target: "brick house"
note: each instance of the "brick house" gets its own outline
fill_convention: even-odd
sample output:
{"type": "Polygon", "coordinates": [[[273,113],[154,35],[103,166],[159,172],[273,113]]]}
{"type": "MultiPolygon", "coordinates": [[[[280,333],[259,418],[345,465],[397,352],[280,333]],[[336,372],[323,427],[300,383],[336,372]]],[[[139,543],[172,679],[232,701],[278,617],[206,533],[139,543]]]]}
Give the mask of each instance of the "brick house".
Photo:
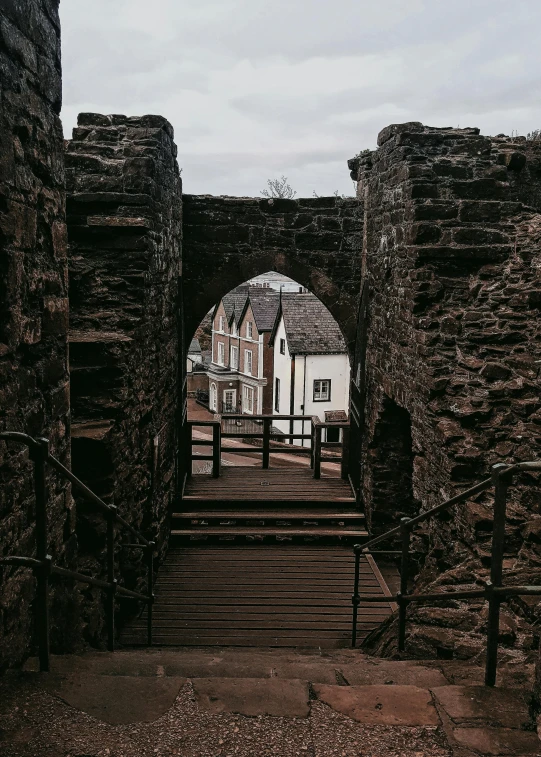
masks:
{"type": "Polygon", "coordinates": [[[251,415],[272,413],[273,371],[273,352],[269,343],[279,305],[279,293],[270,289],[242,285],[229,292],[217,305],[212,316],[212,357],[208,373],[209,387],[209,409],[216,413],[239,412],[251,415]]]}

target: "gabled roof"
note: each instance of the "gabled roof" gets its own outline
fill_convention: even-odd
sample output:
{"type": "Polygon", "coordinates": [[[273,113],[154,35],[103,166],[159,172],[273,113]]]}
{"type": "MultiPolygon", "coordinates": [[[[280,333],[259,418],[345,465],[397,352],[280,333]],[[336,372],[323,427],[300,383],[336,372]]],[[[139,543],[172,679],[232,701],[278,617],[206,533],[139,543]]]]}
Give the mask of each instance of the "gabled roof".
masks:
{"type": "Polygon", "coordinates": [[[237,323],[243,310],[249,293],[249,287],[246,283],[241,285],[233,289],[222,298],[222,301],[228,322],[230,323],[233,315],[236,315],[237,323]]]}
{"type": "Polygon", "coordinates": [[[281,305],[277,315],[271,338],[271,344],[273,344],[276,333],[281,318],[283,316],[289,351],[292,355],[307,354],[340,354],[347,353],[346,343],[338,325],[331,314],[319,299],[310,292],[303,293],[283,293],[281,299],[281,305]]]}
{"type": "Polygon", "coordinates": [[[280,297],[279,292],[270,289],[266,289],[259,287],[250,287],[247,300],[241,316],[241,321],[244,316],[248,306],[248,301],[251,306],[256,326],[259,333],[267,331],[272,331],[278,310],[280,297]]]}
{"type": "Polygon", "coordinates": [[[200,355],[201,353],[201,348],[198,338],[193,338],[189,346],[188,353],[189,354],[196,354],[200,355]]]}

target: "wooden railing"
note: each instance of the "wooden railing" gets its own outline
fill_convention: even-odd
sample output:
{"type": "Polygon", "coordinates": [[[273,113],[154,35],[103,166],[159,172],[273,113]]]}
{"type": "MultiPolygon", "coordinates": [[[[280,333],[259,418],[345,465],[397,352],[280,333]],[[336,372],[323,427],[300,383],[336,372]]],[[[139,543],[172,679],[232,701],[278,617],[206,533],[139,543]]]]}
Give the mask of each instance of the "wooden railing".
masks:
{"type": "Polygon", "coordinates": [[[115,607],[117,598],[126,597],[138,600],[148,605],[147,626],[147,644],[152,646],[153,568],[155,542],[148,540],[118,513],[117,507],[108,505],[50,453],[48,438],[34,438],[26,434],[17,432],[0,432],[0,441],[16,443],[27,447],[34,467],[36,557],[9,555],[0,558],[0,565],[32,569],[36,577],[36,620],[40,669],[43,673],[49,671],[50,654],[49,583],[52,576],[87,584],[104,590],[106,595],[105,607],[107,628],[108,649],[113,652],[115,645],[115,607]],[[107,526],[106,546],[107,558],[107,581],[55,565],[49,552],[46,465],[50,466],[105,517],[107,526]],[[132,538],[132,543],[120,543],[120,548],[141,549],[145,553],[148,582],[146,595],[118,585],[115,575],[115,532],[117,526],[128,532],[132,538]]]}
{"type": "Polygon", "coordinates": [[[321,452],[325,449],[342,449],[340,460],[342,478],[348,479],[349,423],[323,423],[317,416],[297,415],[261,415],[229,414],[209,421],[188,420],[188,475],[191,475],[192,464],[193,460],[204,461],[212,461],[212,473],[214,477],[220,477],[221,453],[236,454],[262,454],[262,469],[268,469],[270,465],[270,457],[272,453],[310,455],[310,463],[314,478],[320,479],[322,461],[329,458],[324,458],[321,452]],[[275,421],[301,422],[310,424],[310,433],[272,433],[272,426],[275,421]],[[234,433],[223,429],[223,420],[243,422],[251,421],[251,432],[238,431],[234,433]],[[225,439],[248,439],[261,440],[261,446],[224,446],[221,441],[225,439]],[[323,430],[329,428],[342,429],[342,440],[337,442],[328,442],[323,440],[323,430]],[[194,427],[212,428],[212,439],[194,439],[193,434],[194,427]],[[292,444],[272,447],[270,442],[280,442],[286,440],[310,440],[309,447],[292,444]],[[212,447],[212,454],[194,454],[193,447],[212,447]],[[252,431],[255,423],[261,423],[261,431],[252,431]]]}
{"type": "Polygon", "coordinates": [[[405,651],[407,616],[408,605],[415,602],[427,604],[439,601],[485,599],[488,603],[485,685],[495,686],[497,669],[500,605],[511,596],[541,595],[541,586],[503,586],[503,576],[507,498],[507,490],[513,483],[514,476],[521,472],[541,472],[541,461],[531,461],[511,465],[499,464],[493,466],[491,477],[429,510],[411,518],[402,518],[398,526],[354,548],[355,562],[354,585],[352,599],[353,609],[351,646],[356,647],[358,605],[362,602],[382,601],[380,597],[359,594],[360,568],[360,556],[371,554],[395,555],[401,557],[400,578],[400,591],[390,597],[398,606],[398,651],[405,651]],[[494,490],[493,528],[490,570],[490,578],[480,589],[436,592],[424,594],[408,593],[411,555],[410,542],[415,526],[489,489],[494,490]],[[374,546],[397,536],[401,541],[400,551],[384,550],[373,551],[374,546]]]}

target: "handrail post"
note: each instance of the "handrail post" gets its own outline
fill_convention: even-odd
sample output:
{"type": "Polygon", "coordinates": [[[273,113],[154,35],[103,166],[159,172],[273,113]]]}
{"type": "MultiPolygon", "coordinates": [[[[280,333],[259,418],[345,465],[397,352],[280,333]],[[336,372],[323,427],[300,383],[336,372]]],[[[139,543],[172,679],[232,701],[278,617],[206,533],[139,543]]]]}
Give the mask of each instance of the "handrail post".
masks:
{"type": "Polygon", "coordinates": [[[311,424],[310,428],[311,436],[310,459],[310,468],[313,469],[314,467],[314,460],[315,454],[314,456],[315,446],[315,427],[314,418],[312,415],[311,420],[311,424]]]}
{"type": "Polygon", "coordinates": [[[349,467],[349,453],[350,431],[350,426],[347,426],[342,429],[342,446],[341,469],[341,477],[344,481],[348,479],[349,467]]]}
{"type": "Polygon", "coordinates": [[[154,592],[153,594],[154,584],[153,565],[155,542],[151,541],[146,548],[147,555],[148,585],[147,589],[148,593],[147,628],[147,642],[148,646],[152,646],[153,640],[153,612],[154,592]]]}
{"type": "Polygon", "coordinates": [[[494,485],[494,506],[490,582],[487,587],[488,599],[487,640],[486,656],[485,685],[494,686],[496,682],[501,597],[492,589],[502,586],[503,570],[503,562],[505,546],[505,530],[506,520],[507,490],[510,482],[503,477],[508,466],[501,464],[492,466],[492,478],[494,485]]]}
{"type": "Polygon", "coordinates": [[[401,550],[400,591],[397,596],[399,607],[398,651],[405,651],[407,611],[407,607],[408,603],[406,597],[408,591],[409,571],[409,558],[411,533],[410,518],[405,517],[400,520],[401,550]]]}
{"type": "Polygon", "coordinates": [[[270,461],[270,443],[271,423],[272,419],[266,416],[263,420],[263,444],[262,465],[263,469],[268,469],[270,461]]]}
{"type": "Polygon", "coordinates": [[[213,477],[217,479],[220,475],[221,455],[221,421],[219,421],[214,424],[213,429],[213,477]]]}
{"type": "Polygon", "coordinates": [[[109,651],[113,652],[115,648],[115,617],[116,589],[117,583],[115,579],[115,556],[114,552],[115,540],[115,524],[117,508],[112,504],[106,516],[107,528],[107,580],[110,585],[107,591],[106,598],[107,647],[109,651]]]}
{"type": "Polygon", "coordinates": [[[354,545],[355,562],[354,587],[352,597],[352,625],[351,644],[352,648],[356,648],[357,632],[358,608],[360,603],[359,588],[360,569],[361,545],[354,545]]]}
{"type": "Polygon", "coordinates": [[[30,447],[30,456],[34,464],[35,517],[36,521],[35,529],[36,539],[36,557],[42,564],[36,571],[37,594],[36,601],[40,672],[48,672],[50,667],[50,631],[49,608],[49,579],[52,559],[48,554],[47,488],[45,464],[49,454],[49,440],[45,438],[38,438],[36,446],[30,447]]]}
{"type": "Polygon", "coordinates": [[[313,476],[316,480],[321,478],[321,452],[322,430],[322,426],[319,424],[315,424],[315,436],[314,459],[314,471],[313,476]]]}
{"type": "Polygon", "coordinates": [[[186,475],[189,479],[192,477],[193,459],[193,447],[192,443],[193,439],[193,426],[191,422],[186,419],[185,425],[185,429],[183,429],[183,440],[185,444],[186,451],[187,457],[187,466],[186,475]]]}

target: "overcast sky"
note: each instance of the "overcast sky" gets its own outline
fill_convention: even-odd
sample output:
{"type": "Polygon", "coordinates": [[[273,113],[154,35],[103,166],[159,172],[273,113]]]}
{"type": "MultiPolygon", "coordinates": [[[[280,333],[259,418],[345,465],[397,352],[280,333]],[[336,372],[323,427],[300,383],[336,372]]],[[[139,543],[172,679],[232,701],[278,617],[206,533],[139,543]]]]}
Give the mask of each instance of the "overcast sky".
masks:
{"type": "Polygon", "coordinates": [[[541,0],[265,0],[61,0],[64,92],[63,122],[68,139],[79,111],[136,115],[155,113],[167,117],[174,126],[185,192],[257,196],[269,177],[286,175],[299,196],[354,192],[345,161],[364,148],[374,148],[378,131],[390,123],[415,120],[436,126],[479,126],[484,134],[525,133],[541,126],[541,0]]]}

